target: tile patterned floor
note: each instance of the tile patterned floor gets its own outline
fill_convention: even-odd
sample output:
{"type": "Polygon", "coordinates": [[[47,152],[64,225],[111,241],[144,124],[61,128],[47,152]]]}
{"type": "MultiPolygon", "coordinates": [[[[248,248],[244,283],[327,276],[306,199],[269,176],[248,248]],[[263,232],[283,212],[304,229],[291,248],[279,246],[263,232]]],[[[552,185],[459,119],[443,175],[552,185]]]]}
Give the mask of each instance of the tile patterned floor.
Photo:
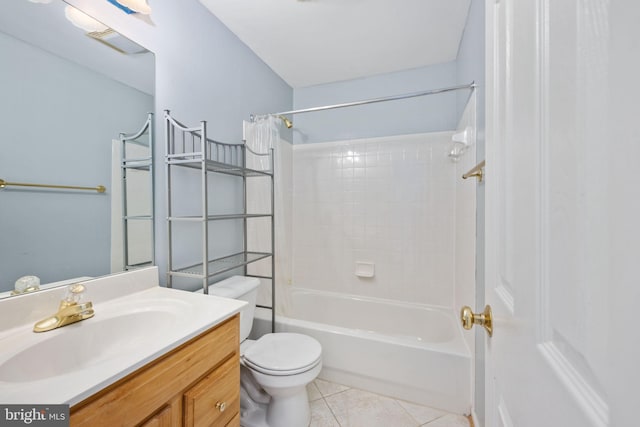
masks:
{"type": "Polygon", "coordinates": [[[312,421],[309,427],[417,427],[421,426],[436,427],[469,427],[469,422],[466,417],[378,395],[365,391],[317,379],[307,387],[311,408],[312,421]]]}

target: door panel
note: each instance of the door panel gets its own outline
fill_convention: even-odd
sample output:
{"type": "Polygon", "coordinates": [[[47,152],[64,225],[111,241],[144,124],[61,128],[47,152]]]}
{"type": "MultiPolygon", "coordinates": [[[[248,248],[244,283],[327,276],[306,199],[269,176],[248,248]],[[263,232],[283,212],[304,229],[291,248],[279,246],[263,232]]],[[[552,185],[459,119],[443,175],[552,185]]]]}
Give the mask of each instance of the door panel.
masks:
{"type": "Polygon", "coordinates": [[[601,376],[605,373],[606,339],[606,325],[601,316],[601,307],[606,307],[606,286],[607,258],[602,256],[602,248],[607,245],[606,200],[606,178],[591,171],[602,170],[601,162],[606,152],[603,118],[606,114],[606,48],[602,30],[606,25],[606,8],[598,9],[595,1],[566,0],[541,4],[541,87],[541,224],[542,279],[540,285],[540,349],[548,363],[596,425],[608,425],[608,406],[605,400],[601,376]]]}
{"type": "Polygon", "coordinates": [[[608,363],[611,373],[606,380],[607,396],[609,396],[611,426],[638,426],[638,397],[637,386],[640,382],[640,370],[637,365],[640,358],[640,334],[635,327],[637,323],[640,292],[638,269],[640,232],[640,198],[638,194],[638,162],[640,158],[640,128],[638,122],[640,115],[640,86],[636,83],[640,74],[640,2],[633,0],[611,2],[609,23],[610,31],[608,79],[610,92],[607,115],[610,121],[609,134],[603,142],[607,147],[607,156],[601,160],[606,166],[601,173],[608,179],[607,190],[608,222],[610,226],[607,246],[604,252],[609,259],[608,296],[608,363]]]}
{"type": "Polygon", "coordinates": [[[601,255],[607,242],[606,179],[594,172],[605,153],[603,118],[606,114],[607,2],[592,0],[544,1],[490,0],[487,4],[487,81],[486,300],[494,309],[494,337],[486,339],[487,426],[604,426],[609,425],[609,413],[603,385],[606,373],[607,311],[607,258],[601,255]]]}

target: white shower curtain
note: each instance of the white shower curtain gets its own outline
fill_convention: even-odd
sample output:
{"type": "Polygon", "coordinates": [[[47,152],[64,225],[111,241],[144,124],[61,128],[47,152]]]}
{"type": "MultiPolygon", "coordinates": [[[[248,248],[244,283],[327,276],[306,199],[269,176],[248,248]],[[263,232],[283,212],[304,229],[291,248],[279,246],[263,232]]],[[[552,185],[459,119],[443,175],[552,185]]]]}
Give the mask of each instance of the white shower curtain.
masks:
{"type": "MultiPolygon", "coordinates": [[[[275,226],[275,266],[276,288],[276,312],[280,314],[286,312],[287,298],[285,286],[291,284],[292,271],[290,250],[291,246],[292,170],[292,146],[286,141],[281,139],[279,130],[280,120],[272,116],[262,117],[253,122],[243,122],[246,147],[258,153],[268,153],[270,149],[274,148],[275,226]]],[[[270,212],[271,206],[270,179],[258,177],[247,179],[247,213],[261,213],[270,212]]],[[[271,252],[271,225],[269,219],[248,219],[247,236],[247,244],[250,251],[271,252]]],[[[247,150],[247,167],[256,170],[270,170],[270,161],[268,156],[256,156],[247,150]]],[[[271,275],[271,258],[248,265],[248,273],[258,275],[271,275]]],[[[259,295],[258,304],[271,306],[271,282],[263,279],[259,295]]]]}

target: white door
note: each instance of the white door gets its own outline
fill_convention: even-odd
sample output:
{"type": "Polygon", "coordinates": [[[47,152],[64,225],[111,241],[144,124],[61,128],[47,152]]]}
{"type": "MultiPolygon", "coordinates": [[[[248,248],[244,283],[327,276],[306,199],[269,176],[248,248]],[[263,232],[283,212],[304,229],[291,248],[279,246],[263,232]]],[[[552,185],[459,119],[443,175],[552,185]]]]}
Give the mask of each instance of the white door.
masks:
{"type": "Polygon", "coordinates": [[[486,427],[513,426],[640,426],[640,374],[640,347],[636,306],[640,301],[640,189],[640,89],[640,9],[638,0],[487,0],[486,5],[487,41],[486,257],[485,300],[494,310],[493,338],[486,337],[486,427]]]}

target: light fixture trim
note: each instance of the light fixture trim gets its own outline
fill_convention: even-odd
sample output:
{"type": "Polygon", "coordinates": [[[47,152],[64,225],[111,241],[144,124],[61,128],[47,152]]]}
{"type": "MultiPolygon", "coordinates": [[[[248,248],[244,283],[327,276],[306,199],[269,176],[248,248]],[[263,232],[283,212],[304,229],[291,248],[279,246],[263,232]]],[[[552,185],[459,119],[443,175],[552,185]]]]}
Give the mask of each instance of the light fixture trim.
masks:
{"type": "Polygon", "coordinates": [[[129,14],[134,14],[137,12],[125,6],[116,0],[107,0],[108,2],[124,12],[124,13],[129,14]]]}
{"type": "Polygon", "coordinates": [[[148,5],[147,0],[107,0],[112,3],[117,3],[122,6],[132,11],[142,14],[146,15],[150,15],[152,11],[150,6],[148,5]]]}

